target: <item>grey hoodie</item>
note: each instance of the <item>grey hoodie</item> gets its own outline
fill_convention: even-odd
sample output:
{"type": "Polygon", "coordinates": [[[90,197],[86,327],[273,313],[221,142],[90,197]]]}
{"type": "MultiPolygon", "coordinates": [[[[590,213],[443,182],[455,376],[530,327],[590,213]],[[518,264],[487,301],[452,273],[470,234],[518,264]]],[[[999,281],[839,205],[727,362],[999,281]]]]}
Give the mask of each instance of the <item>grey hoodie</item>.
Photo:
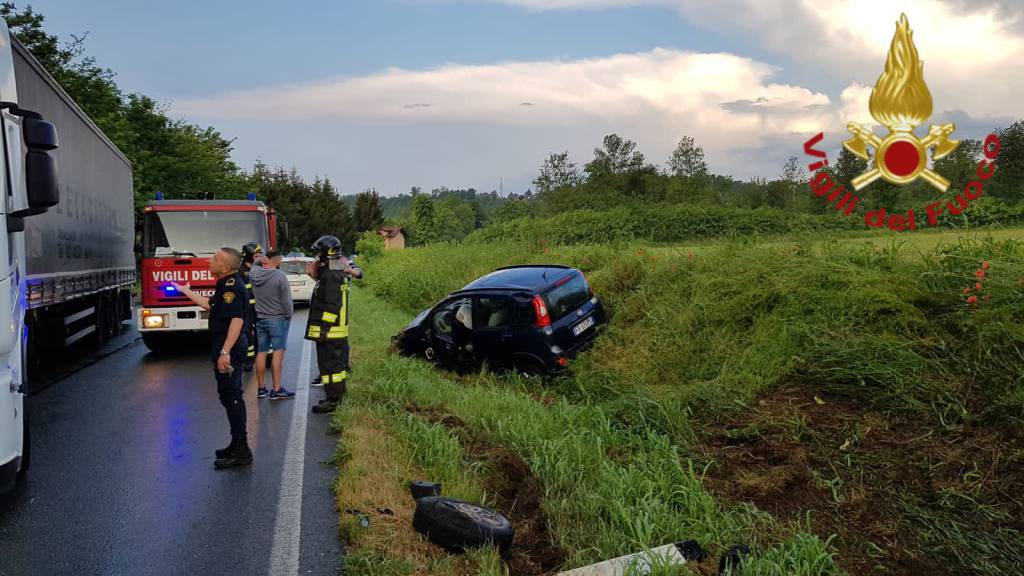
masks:
{"type": "Polygon", "coordinates": [[[256,304],[255,306],[258,319],[289,319],[293,313],[293,304],[290,286],[286,274],[278,269],[266,268],[256,265],[251,270],[251,277],[256,304]]]}

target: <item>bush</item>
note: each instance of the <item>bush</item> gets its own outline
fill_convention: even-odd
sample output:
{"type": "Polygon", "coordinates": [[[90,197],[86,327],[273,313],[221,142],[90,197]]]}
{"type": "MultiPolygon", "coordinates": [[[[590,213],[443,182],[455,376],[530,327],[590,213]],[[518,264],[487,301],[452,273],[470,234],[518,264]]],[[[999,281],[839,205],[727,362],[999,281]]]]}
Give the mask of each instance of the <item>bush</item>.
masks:
{"type": "Polygon", "coordinates": [[[384,240],[373,230],[364,231],[356,244],[356,252],[365,262],[369,262],[382,256],[384,251],[384,240]]]}
{"type": "Polygon", "coordinates": [[[703,238],[714,238],[737,235],[766,234],[780,234],[811,230],[856,230],[864,227],[859,219],[832,214],[817,216],[767,208],[751,209],[720,207],[700,207],[692,205],[658,205],[647,207],[619,207],[609,210],[577,210],[546,218],[529,217],[497,222],[471,234],[466,241],[487,242],[498,240],[545,241],[557,244],[595,244],[639,240],[655,242],[674,242],[703,238]]]}

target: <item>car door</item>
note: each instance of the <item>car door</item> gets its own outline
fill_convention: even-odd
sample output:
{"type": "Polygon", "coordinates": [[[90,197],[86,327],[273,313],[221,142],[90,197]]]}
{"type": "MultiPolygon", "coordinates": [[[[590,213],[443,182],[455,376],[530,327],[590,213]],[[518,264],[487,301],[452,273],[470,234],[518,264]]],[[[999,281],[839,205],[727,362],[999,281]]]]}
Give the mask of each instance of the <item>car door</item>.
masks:
{"type": "Polygon", "coordinates": [[[517,334],[521,330],[517,318],[515,301],[510,297],[502,295],[481,295],[476,298],[474,322],[475,326],[472,339],[475,355],[493,369],[507,368],[511,366],[514,353],[519,345],[517,334]]]}
{"type": "Polygon", "coordinates": [[[472,299],[468,297],[457,297],[444,302],[435,309],[430,318],[430,336],[426,355],[448,369],[458,371],[462,371],[470,368],[474,360],[471,350],[466,345],[471,343],[468,336],[472,330],[471,326],[458,325],[457,314],[460,308],[464,306],[472,306],[472,299]]]}

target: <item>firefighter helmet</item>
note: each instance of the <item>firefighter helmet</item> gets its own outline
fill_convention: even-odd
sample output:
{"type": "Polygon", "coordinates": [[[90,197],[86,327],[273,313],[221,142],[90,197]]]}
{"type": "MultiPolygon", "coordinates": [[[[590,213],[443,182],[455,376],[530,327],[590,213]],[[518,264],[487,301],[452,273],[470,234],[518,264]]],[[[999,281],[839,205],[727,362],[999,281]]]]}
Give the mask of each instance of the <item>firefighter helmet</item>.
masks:
{"type": "Polygon", "coordinates": [[[341,254],[341,242],[336,236],[326,235],[321,237],[313,244],[312,249],[315,256],[322,261],[339,258],[341,254]]]}
{"type": "Polygon", "coordinates": [[[250,242],[243,245],[241,252],[243,262],[248,263],[252,263],[256,255],[264,251],[258,242],[250,242]]]}

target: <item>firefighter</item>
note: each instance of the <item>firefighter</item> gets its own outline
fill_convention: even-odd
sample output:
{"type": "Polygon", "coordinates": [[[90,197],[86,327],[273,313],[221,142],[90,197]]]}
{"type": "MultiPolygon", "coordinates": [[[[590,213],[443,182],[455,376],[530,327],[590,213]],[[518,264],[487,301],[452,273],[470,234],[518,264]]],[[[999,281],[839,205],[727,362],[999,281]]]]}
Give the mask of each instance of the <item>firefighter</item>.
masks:
{"type": "Polygon", "coordinates": [[[262,254],[263,250],[258,242],[248,242],[242,248],[242,265],[239,273],[245,281],[245,287],[249,295],[245,316],[247,340],[249,344],[246,354],[244,372],[251,372],[254,368],[257,346],[257,337],[255,327],[256,322],[255,301],[255,294],[252,287],[251,270],[256,256],[262,254]]]}
{"type": "Polygon", "coordinates": [[[363,272],[350,263],[341,253],[341,242],[337,237],[327,235],[318,239],[312,248],[316,260],[307,266],[307,273],[317,281],[310,303],[305,339],[315,341],[320,378],[325,390],[325,398],[311,410],[316,413],[328,413],[333,411],[346,392],[349,366],[349,288],[352,277],[362,279],[363,272]]]}

